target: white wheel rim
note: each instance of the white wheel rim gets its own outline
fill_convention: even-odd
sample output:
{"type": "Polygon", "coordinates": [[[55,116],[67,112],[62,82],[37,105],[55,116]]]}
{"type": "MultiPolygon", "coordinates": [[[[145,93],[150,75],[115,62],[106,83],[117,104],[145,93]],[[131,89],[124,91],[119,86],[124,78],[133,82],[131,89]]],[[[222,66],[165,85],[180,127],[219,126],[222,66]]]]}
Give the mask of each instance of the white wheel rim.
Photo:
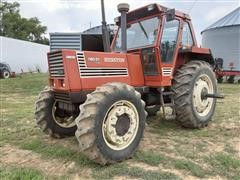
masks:
{"type": "MultiPolygon", "coordinates": [[[[102,132],[105,143],[112,149],[116,150],[120,150],[124,149],[130,145],[135,138],[138,130],[139,124],[139,119],[138,112],[134,105],[130,102],[125,100],[120,100],[112,105],[108,110],[105,116],[102,126],[102,132]],[[130,126],[126,130],[125,128],[125,132],[123,134],[119,135],[118,130],[120,129],[117,127],[119,123],[125,123],[130,126]],[[124,118],[121,117],[126,117],[124,118]]],[[[120,128],[122,127],[124,126],[120,126],[120,128]]]]}
{"type": "Polygon", "coordinates": [[[60,127],[67,128],[71,128],[75,126],[76,125],[75,122],[75,118],[72,116],[62,118],[58,117],[57,118],[55,114],[56,110],[56,104],[57,102],[55,101],[52,108],[52,116],[54,120],[60,127]]]}
{"type": "Polygon", "coordinates": [[[205,91],[206,93],[213,94],[214,92],[213,84],[211,79],[208,75],[204,74],[200,75],[202,76],[199,76],[194,85],[193,94],[193,104],[195,109],[198,114],[198,115],[203,117],[208,115],[212,107],[213,103],[213,98],[202,98],[202,92],[205,91]]]}
{"type": "Polygon", "coordinates": [[[9,78],[10,75],[9,72],[5,71],[4,72],[4,78],[9,78]]]}

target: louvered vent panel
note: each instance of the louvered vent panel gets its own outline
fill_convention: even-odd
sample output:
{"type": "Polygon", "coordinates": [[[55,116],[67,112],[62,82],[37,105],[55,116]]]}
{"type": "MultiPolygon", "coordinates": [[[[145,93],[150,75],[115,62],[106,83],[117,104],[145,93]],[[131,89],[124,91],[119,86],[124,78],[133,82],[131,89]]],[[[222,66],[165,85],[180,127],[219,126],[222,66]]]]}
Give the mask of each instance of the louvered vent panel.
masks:
{"type": "Polygon", "coordinates": [[[52,33],[54,34],[50,34],[50,47],[51,51],[59,50],[64,49],[66,49],[81,50],[81,34],[71,33],[72,34],[64,33],[52,33]]]}
{"type": "Polygon", "coordinates": [[[60,51],[56,51],[58,52],[53,52],[50,54],[49,55],[49,68],[50,76],[55,77],[64,77],[64,68],[63,63],[62,52],[60,51]]]}
{"type": "Polygon", "coordinates": [[[127,76],[128,74],[128,69],[126,68],[117,68],[99,67],[87,67],[85,60],[85,57],[83,52],[78,52],[77,54],[79,69],[81,78],[82,77],[91,77],[108,76],[127,76]]]}

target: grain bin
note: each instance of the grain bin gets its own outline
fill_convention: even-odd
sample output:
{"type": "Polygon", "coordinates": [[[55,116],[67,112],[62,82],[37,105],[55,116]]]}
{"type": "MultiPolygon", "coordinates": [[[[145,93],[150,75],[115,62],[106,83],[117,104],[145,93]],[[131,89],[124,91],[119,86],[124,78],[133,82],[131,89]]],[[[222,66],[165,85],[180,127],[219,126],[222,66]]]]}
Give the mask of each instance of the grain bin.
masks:
{"type": "Polygon", "coordinates": [[[204,30],[202,32],[202,46],[205,47],[210,48],[213,54],[214,58],[222,58],[223,60],[223,71],[233,71],[239,73],[240,73],[240,7],[237,8],[225,16],[214,23],[204,30]]]}

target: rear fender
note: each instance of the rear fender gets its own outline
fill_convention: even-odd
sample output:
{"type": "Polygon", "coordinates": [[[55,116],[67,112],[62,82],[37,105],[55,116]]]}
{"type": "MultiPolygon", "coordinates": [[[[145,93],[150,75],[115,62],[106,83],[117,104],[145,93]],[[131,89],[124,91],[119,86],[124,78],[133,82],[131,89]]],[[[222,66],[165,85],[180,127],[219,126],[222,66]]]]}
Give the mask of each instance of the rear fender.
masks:
{"type": "Polygon", "coordinates": [[[184,49],[180,49],[179,54],[180,52],[180,55],[184,56],[185,62],[185,63],[188,62],[192,60],[200,60],[208,62],[210,65],[214,67],[215,63],[213,56],[210,49],[206,48],[202,48],[196,47],[195,46],[193,47],[184,49]]]}

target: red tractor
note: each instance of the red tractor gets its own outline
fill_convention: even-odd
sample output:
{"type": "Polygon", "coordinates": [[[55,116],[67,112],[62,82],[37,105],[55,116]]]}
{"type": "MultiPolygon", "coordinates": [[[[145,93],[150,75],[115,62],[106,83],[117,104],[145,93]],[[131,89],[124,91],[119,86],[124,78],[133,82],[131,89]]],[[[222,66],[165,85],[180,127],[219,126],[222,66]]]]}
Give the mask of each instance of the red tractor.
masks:
{"type": "Polygon", "coordinates": [[[122,16],[115,19],[116,23],[119,27],[112,44],[110,52],[98,52],[67,50],[56,51],[48,53],[49,77],[49,87],[40,93],[39,98],[36,103],[36,110],[35,115],[38,126],[45,132],[53,137],[60,138],[76,135],[80,149],[86,156],[100,164],[112,163],[124,160],[132,156],[138,146],[143,134],[147,115],[154,115],[160,108],[171,107],[173,116],[183,127],[192,128],[202,128],[208,125],[214,113],[216,105],[216,98],[220,97],[217,93],[216,79],[213,70],[214,60],[209,49],[198,48],[190,18],[187,14],[155,4],[151,4],[129,12],[129,4],[121,4],[117,7],[122,16]]]}

